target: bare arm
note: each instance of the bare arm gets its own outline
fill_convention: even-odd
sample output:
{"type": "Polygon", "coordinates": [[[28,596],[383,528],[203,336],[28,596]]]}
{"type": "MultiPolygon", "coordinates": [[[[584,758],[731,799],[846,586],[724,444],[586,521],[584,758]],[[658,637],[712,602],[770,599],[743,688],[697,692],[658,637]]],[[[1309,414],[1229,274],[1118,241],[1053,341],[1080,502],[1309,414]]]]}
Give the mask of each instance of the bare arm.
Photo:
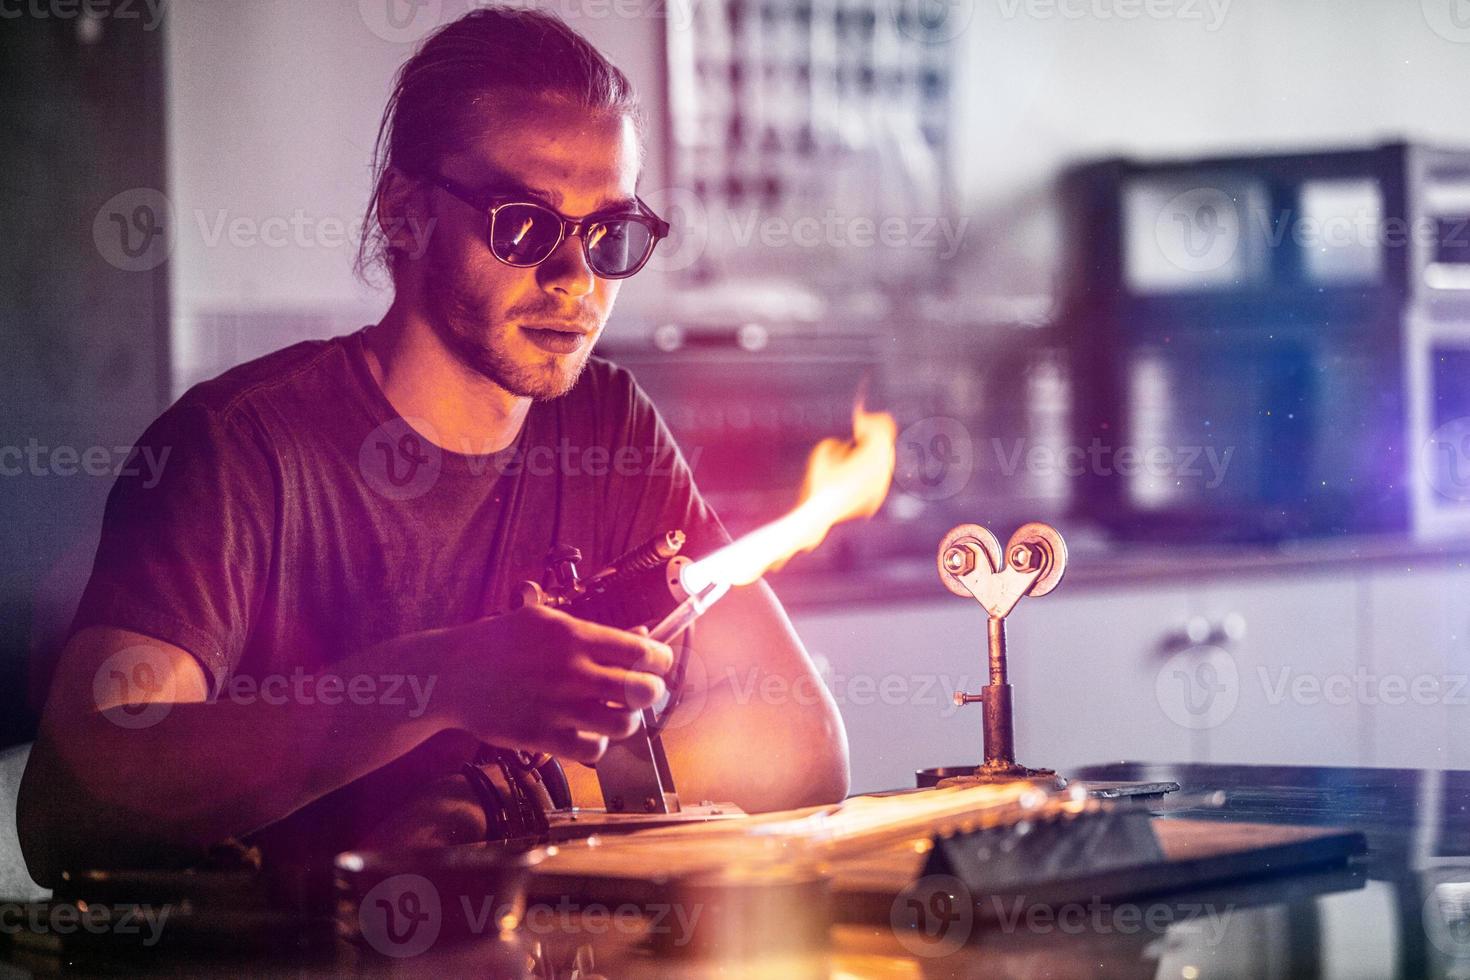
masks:
{"type": "Polygon", "coordinates": [[[186,865],[220,839],[252,832],[402,756],[441,729],[464,729],[487,741],[590,761],[600,756],[608,739],[631,732],[636,710],[660,698],[671,653],[659,643],[538,609],[399,638],[362,652],[332,667],[334,697],[324,697],[320,676],[308,699],[290,691],[206,701],[206,678],[196,659],[178,647],[127,631],[95,628],[77,633],[63,655],[21,789],[17,815],[22,846],[33,878],[52,885],[66,868],[186,865]],[[428,694],[424,698],[348,697],[346,685],[359,674],[378,679],[387,670],[398,671],[428,694]],[[488,658],[495,658],[497,671],[483,670],[488,658]]]}

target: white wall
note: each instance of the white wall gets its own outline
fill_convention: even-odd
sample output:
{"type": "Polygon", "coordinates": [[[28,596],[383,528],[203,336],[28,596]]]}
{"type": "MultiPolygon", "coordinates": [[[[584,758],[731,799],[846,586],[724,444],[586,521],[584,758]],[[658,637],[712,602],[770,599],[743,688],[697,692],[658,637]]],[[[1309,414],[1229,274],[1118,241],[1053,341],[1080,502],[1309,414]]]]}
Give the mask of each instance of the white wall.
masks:
{"type": "Polygon", "coordinates": [[[1099,155],[1173,156],[1225,151],[1335,146],[1404,137],[1470,145],[1470,19],[1462,30],[1448,19],[1454,0],[1097,0],[975,0],[973,18],[960,38],[961,185],[977,204],[1006,198],[1072,160],[1099,155]],[[1173,14],[1150,18],[1148,8],[1173,14]],[[1433,21],[1459,42],[1436,32],[1433,21]],[[1118,16],[1139,9],[1136,20],[1118,16]]]}

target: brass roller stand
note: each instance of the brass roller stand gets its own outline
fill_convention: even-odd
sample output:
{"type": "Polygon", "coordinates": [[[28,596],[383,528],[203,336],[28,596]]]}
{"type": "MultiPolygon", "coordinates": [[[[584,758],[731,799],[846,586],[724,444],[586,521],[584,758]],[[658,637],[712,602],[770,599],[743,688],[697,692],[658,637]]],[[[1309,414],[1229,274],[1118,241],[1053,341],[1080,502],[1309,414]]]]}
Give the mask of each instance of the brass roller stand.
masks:
{"type": "Polygon", "coordinates": [[[1018,528],[1002,551],[996,536],[986,528],[972,524],[961,524],[944,535],[938,551],[938,570],[941,581],[952,594],[977,600],[987,613],[989,683],[977,694],[955,692],[956,706],[979,702],[982,707],[984,762],[971,773],[951,776],[938,780],[939,787],[1028,780],[1048,788],[1060,788],[1067,782],[1052,770],[1027,768],[1015,761],[1012,689],[1007,676],[1005,619],[1023,596],[1045,596],[1059,585],[1066,566],[1066,546],[1059,532],[1048,524],[1032,522],[1018,528]]]}

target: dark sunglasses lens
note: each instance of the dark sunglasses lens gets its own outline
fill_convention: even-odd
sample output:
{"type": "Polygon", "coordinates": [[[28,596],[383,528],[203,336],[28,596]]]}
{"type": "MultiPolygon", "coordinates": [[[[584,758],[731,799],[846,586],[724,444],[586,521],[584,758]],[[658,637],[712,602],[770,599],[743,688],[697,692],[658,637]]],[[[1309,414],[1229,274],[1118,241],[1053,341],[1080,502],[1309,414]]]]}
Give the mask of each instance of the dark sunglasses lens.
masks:
{"type": "Polygon", "coordinates": [[[641,221],[629,219],[613,219],[593,225],[584,232],[588,245],[589,264],[595,274],[611,278],[626,276],[636,270],[646,259],[654,244],[654,237],[651,229],[641,221]]]}
{"type": "Polygon", "coordinates": [[[557,246],[561,228],[560,218],[545,209],[530,204],[510,204],[502,207],[496,212],[492,223],[490,247],[498,259],[514,265],[531,265],[545,260],[557,246]]]}

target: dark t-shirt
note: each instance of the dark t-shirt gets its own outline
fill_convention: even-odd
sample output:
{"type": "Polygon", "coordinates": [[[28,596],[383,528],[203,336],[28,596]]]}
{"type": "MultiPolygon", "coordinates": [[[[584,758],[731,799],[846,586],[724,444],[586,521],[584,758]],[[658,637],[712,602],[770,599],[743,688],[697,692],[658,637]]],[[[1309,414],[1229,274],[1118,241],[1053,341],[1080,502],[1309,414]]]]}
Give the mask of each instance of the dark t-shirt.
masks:
{"type": "MultiPolygon", "coordinates": [[[[688,467],[656,411],[626,371],[594,356],[568,395],[532,405],[516,441],[497,454],[475,446],[440,448],[428,423],[399,417],[370,374],[360,331],[344,337],[298,344],[229,371],[190,390],[150,427],[139,442],[163,460],[162,473],[120,477],[109,497],[97,559],[73,628],[101,625],[127,629],[175,644],[199,658],[216,698],[252,680],[326,672],[342,658],[403,634],[464,623],[508,608],[517,583],[541,578],[547,554],[557,543],[580,547],[587,575],[656,534],[677,527],[689,535],[684,552],[697,557],[729,540],[693,484],[688,467]]],[[[442,733],[395,763],[310,805],[261,836],[321,854],[346,849],[415,787],[456,771],[478,747],[463,733],[442,733]]]]}

